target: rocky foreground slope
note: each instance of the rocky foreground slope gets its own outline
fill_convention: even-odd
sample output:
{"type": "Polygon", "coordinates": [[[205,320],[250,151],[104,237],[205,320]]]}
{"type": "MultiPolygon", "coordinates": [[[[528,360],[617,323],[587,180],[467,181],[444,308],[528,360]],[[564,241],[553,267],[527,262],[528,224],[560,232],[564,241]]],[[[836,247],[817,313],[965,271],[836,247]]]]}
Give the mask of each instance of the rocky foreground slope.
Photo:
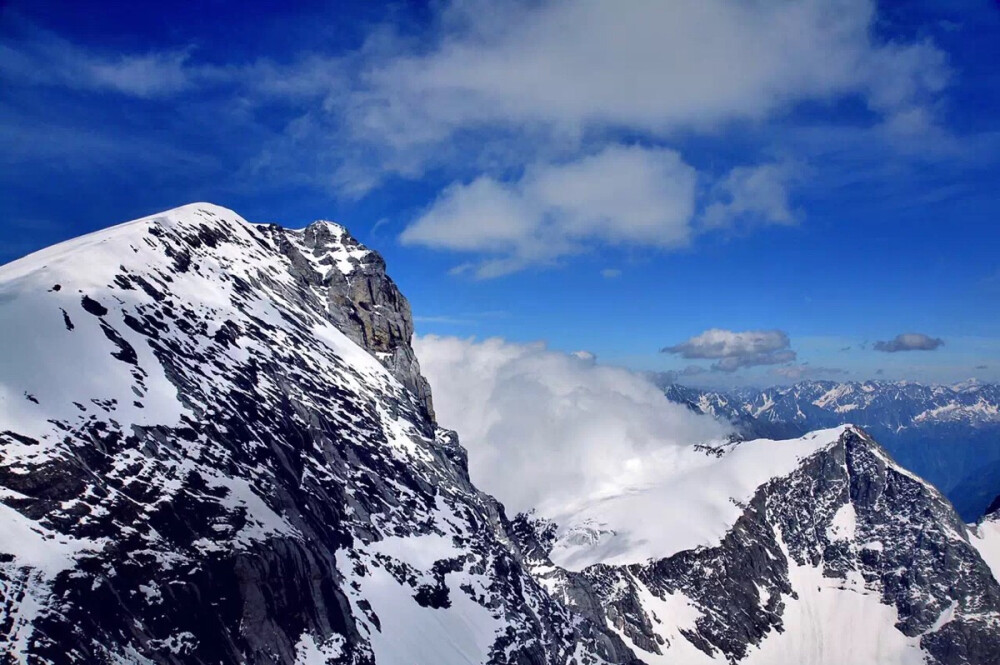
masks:
{"type": "MultiPolygon", "coordinates": [[[[774,445],[774,454],[787,456],[784,471],[737,497],[720,484],[716,497],[725,532],[680,551],[619,548],[613,560],[560,568],[552,559],[571,536],[576,553],[615,535],[614,524],[600,525],[592,539],[523,515],[510,521],[498,502],[474,488],[458,438],[435,423],[431,395],[410,345],[412,321],[406,300],[387,276],[381,258],[327,221],[297,231],[249,223],[222,207],[196,203],[65,243],[0,268],[0,663],[565,663],[886,662],[995,663],[1000,652],[1000,587],[983,556],[988,536],[969,530],[935,489],[901,469],[861,430],[842,428],[817,434],[807,445],[774,445]]],[[[709,460],[737,460],[740,447],[716,442],[699,450],[709,460]]],[[[679,505],[653,505],[651,516],[685,510],[679,505]]]]}

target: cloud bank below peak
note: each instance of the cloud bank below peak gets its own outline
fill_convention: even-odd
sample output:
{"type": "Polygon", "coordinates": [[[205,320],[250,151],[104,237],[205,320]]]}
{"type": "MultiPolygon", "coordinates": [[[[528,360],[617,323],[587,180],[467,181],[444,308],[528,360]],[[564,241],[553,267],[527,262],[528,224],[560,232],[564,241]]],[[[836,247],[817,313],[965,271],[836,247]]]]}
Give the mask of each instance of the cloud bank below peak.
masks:
{"type": "Polygon", "coordinates": [[[415,351],[434,392],[435,408],[442,425],[456,430],[469,453],[470,473],[477,484],[503,501],[513,512],[535,508],[551,516],[564,514],[579,502],[588,503],[640,483],[655,465],[648,463],[654,457],[675,455],[692,444],[722,438],[729,430],[724,424],[668,401],[661,390],[643,374],[595,363],[594,354],[553,352],[541,344],[515,344],[496,338],[480,341],[450,337],[424,336],[415,339],[415,351]]]}

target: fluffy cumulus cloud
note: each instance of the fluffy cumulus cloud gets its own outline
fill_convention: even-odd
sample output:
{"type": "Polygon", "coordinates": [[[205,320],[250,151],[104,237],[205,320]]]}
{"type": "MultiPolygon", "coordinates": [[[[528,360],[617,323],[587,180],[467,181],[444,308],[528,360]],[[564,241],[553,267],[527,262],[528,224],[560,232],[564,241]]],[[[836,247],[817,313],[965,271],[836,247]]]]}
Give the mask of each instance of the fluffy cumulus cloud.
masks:
{"type": "Polygon", "coordinates": [[[469,453],[470,472],[475,482],[504,501],[514,512],[535,508],[552,515],[570,510],[575,503],[592,501],[607,493],[616,493],[643,474],[652,459],[664,459],[688,449],[693,443],[719,439],[727,433],[725,425],[670,402],[647,377],[622,369],[597,365],[591,353],[568,354],[551,351],[541,344],[523,345],[492,339],[484,341],[426,336],[416,339],[415,346],[423,370],[432,386],[439,423],[457,431],[469,453]]]}
{"type": "Polygon", "coordinates": [[[484,176],[466,184],[454,185],[445,190],[422,216],[400,235],[403,243],[460,251],[474,251],[496,256],[483,261],[474,268],[478,277],[494,277],[534,264],[545,264],[598,243],[666,248],[682,246],[689,242],[695,201],[696,173],[674,150],[618,146],[611,146],[596,154],[569,163],[533,165],[516,182],[506,183],[484,176]]]}
{"type": "Polygon", "coordinates": [[[662,352],[678,355],[687,359],[717,359],[711,370],[730,373],[742,368],[764,365],[773,365],[791,362],[796,359],[796,352],[789,348],[790,342],[787,334],[779,330],[749,331],[739,332],[721,329],[710,329],[681,343],[663,348],[662,352]]]}
{"type": "MultiPolygon", "coordinates": [[[[478,278],[497,277],[532,266],[552,264],[562,258],[603,244],[664,250],[687,246],[696,234],[738,224],[755,223],[791,224],[795,221],[789,205],[787,187],[789,167],[772,164],[736,168],[711,192],[712,202],[698,221],[698,174],[675,150],[611,144],[597,153],[563,163],[530,164],[519,179],[510,182],[484,175],[470,182],[452,184],[399,236],[403,244],[485,255],[479,262],[462,264],[458,272],[471,269],[478,278]]],[[[619,276],[618,270],[602,271],[605,277],[619,276]]]]}
{"type": "Polygon", "coordinates": [[[880,341],[876,341],[873,347],[873,350],[891,353],[907,351],[931,351],[935,350],[944,344],[944,340],[936,338],[920,333],[905,333],[897,335],[893,340],[880,341]]]}

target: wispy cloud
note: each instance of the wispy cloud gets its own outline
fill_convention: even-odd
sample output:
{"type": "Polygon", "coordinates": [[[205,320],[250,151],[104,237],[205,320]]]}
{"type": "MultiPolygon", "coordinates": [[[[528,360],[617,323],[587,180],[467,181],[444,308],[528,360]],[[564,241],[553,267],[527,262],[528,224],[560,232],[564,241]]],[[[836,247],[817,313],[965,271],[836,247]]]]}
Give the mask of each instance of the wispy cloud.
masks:
{"type": "Polygon", "coordinates": [[[354,137],[378,147],[389,160],[407,164],[433,157],[432,146],[450,141],[456,133],[490,127],[529,128],[561,139],[616,127],[663,137],[682,129],[711,132],[736,120],[764,120],[802,101],[858,96],[895,131],[921,131],[934,120],[933,101],[950,79],[945,56],[930,42],[880,43],[871,28],[876,16],[876,5],[869,0],[809,1],[797,3],[734,3],[721,0],[682,0],[669,3],[538,2],[513,4],[500,13],[481,1],[448,4],[434,46],[418,54],[386,44],[370,62],[352,98],[348,127],[354,137]]]}
{"type": "MultiPolygon", "coordinates": [[[[0,77],[19,86],[59,87],[159,102],[203,91],[197,125],[222,115],[241,130],[234,181],[262,180],[332,192],[344,200],[363,197],[393,178],[428,178],[438,189],[436,197],[399,227],[403,243],[463,254],[454,272],[488,278],[527,268],[563,264],[567,257],[609,245],[663,252],[689,247],[705,232],[764,224],[791,225],[804,219],[794,195],[808,171],[808,157],[770,153],[716,167],[679,152],[685,138],[713,136],[779,122],[806,102],[823,108],[848,99],[866,106],[863,128],[895,136],[924,137],[936,126],[939,101],[952,76],[944,54],[931,40],[880,39],[875,0],[807,0],[791,3],[679,0],[675,2],[517,1],[500,10],[484,0],[433,2],[427,24],[408,32],[384,25],[370,29],[360,47],[348,53],[314,50],[225,62],[206,58],[197,46],[182,42],[166,49],[124,52],[78,45],[50,32],[31,28],[0,46],[0,77]]],[[[205,160],[221,159],[206,148],[205,160]]]]}
{"type": "Polygon", "coordinates": [[[824,367],[805,364],[783,367],[774,368],[771,372],[775,375],[787,380],[794,381],[799,381],[804,379],[820,377],[839,376],[849,374],[845,369],[824,367]]]}
{"type": "Polygon", "coordinates": [[[424,323],[435,324],[460,325],[474,325],[476,322],[469,319],[447,316],[423,316],[415,315],[413,318],[414,322],[418,324],[424,323]]]}
{"type": "Polygon", "coordinates": [[[14,44],[0,44],[0,75],[9,81],[39,85],[56,86],[80,90],[110,91],[138,97],[154,97],[174,94],[193,86],[195,73],[188,66],[190,48],[186,47],[173,50],[131,54],[105,53],[80,47],[50,32],[32,28],[28,37],[14,44]]]}
{"type": "Polygon", "coordinates": [[[469,312],[458,314],[436,315],[413,315],[414,323],[421,324],[453,325],[462,326],[473,326],[478,325],[484,321],[500,319],[509,317],[509,313],[501,310],[488,310],[482,311],[469,312]]]}

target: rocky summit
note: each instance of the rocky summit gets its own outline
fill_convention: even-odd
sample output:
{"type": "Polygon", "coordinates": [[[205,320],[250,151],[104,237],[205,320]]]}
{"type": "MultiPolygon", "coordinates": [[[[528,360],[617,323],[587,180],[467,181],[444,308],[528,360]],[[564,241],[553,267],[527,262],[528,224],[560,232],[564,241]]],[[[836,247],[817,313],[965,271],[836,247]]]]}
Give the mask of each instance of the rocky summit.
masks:
{"type": "MultiPolygon", "coordinates": [[[[871,663],[991,664],[1000,662],[1000,565],[995,517],[968,527],[938,490],[896,463],[863,429],[846,425],[785,440],[709,441],[688,452],[701,460],[700,502],[714,523],[680,549],[625,538],[612,524],[557,525],[535,515],[508,516],[500,502],[475,488],[458,436],[437,424],[430,390],[411,346],[413,316],[380,257],[330,221],[295,230],[247,222],[233,212],[210,204],[193,204],[68,241],[0,268],[0,663],[62,664],[378,664],[871,663]]],[[[630,498],[652,526],[675,524],[688,507],[654,492],[630,498]]]]}

